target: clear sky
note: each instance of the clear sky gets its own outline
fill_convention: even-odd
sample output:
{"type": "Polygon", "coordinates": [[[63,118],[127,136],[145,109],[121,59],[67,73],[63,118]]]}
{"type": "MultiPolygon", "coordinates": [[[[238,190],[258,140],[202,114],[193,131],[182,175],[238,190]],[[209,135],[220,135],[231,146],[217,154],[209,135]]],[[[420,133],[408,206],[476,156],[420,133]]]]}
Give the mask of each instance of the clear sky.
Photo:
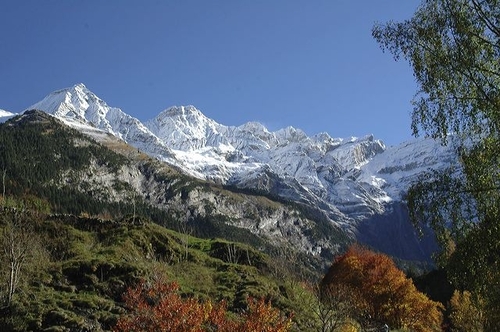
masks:
{"type": "Polygon", "coordinates": [[[411,17],[420,2],[416,0],[136,0],[0,0],[0,108],[13,112],[19,112],[55,90],[82,83],[110,105],[145,121],[172,105],[194,105],[207,116],[224,125],[240,125],[249,121],[259,121],[273,131],[291,125],[311,135],[324,131],[335,137],[374,135],[390,146],[411,138],[410,122],[411,100],[417,89],[410,69],[405,62],[395,62],[390,54],[382,52],[371,36],[371,28],[375,22],[398,21],[411,17]]]}

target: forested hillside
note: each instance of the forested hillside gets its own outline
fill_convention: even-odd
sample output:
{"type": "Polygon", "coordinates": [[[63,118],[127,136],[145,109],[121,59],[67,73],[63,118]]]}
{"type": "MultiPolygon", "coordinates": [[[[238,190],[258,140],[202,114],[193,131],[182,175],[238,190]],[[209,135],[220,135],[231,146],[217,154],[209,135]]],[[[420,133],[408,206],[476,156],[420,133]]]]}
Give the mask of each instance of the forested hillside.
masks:
{"type": "Polygon", "coordinates": [[[142,215],[161,225],[181,231],[188,231],[193,235],[210,238],[219,236],[236,241],[244,242],[263,249],[270,254],[276,254],[278,248],[293,249],[299,257],[307,258],[306,263],[313,273],[323,270],[336,252],[352,241],[342,230],[332,224],[318,211],[306,206],[266,196],[254,191],[223,187],[216,184],[192,178],[169,166],[145,155],[112,136],[102,144],[90,137],[70,128],[52,116],[38,111],[31,111],[0,126],[2,165],[4,180],[5,196],[23,197],[27,201],[31,195],[44,199],[50,213],[66,213],[113,218],[120,218],[127,215],[142,215]]]}
{"type": "Polygon", "coordinates": [[[2,249],[1,292],[2,308],[1,329],[8,331],[77,331],[126,330],[141,325],[143,330],[192,331],[260,330],[265,327],[273,331],[351,331],[366,328],[377,328],[388,322],[399,328],[405,327],[404,321],[371,318],[372,304],[366,302],[360,312],[358,306],[320,287],[319,282],[334,256],[346,249],[351,240],[330,225],[314,210],[251,192],[227,188],[188,177],[112,138],[104,145],[64,125],[58,120],[44,113],[32,111],[0,125],[2,182],[0,233],[2,249]],[[313,252],[294,247],[294,240],[308,247],[308,241],[327,241],[332,251],[313,252]],[[154,320],[179,322],[169,327],[149,325],[154,320]],[[187,317],[172,314],[183,310],[199,314],[187,317]],[[296,229],[301,229],[309,238],[298,237],[296,229]],[[261,227],[271,227],[267,233],[257,231],[261,227]],[[175,303],[179,307],[165,307],[166,303],[175,303]]]}

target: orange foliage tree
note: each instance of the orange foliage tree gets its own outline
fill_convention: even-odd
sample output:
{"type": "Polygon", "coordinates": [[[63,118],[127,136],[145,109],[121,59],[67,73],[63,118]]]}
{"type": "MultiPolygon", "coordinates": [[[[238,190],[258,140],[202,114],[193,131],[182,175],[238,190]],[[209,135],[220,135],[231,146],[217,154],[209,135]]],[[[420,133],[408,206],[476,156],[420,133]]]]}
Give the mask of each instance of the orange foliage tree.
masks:
{"type": "Polygon", "coordinates": [[[216,331],[223,331],[246,332],[250,331],[261,332],[284,332],[289,331],[292,325],[292,316],[287,317],[283,316],[279,310],[272,307],[271,303],[266,301],[262,298],[258,300],[249,297],[248,302],[248,310],[242,314],[239,320],[232,323],[235,324],[228,329],[220,329],[216,331]]]}
{"type": "Polygon", "coordinates": [[[345,254],[336,258],[322,282],[322,287],[325,292],[340,285],[348,286],[358,291],[366,308],[365,317],[370,317],[371,320],[385,323],[394,328],[405,328],[414,331],[437,331],[441,329],[443,307],[440,303],[432,301],[416,289],[413,283],[402,271],[397,268],[391,258],[386,255],[374,252],[356,245],[350,248],[345,254]]]}
{"type": "Polygon", "coordinates": [[[291,317],[286,317],[277,309],[263,299],[257,300],[248,298],[248,309],[235,319],[228,319],[227,314],[227,307],[224,301],[214,304],[210,301],[201,302],[194,298],[182,298],[178,292],[179,286],[174,282],[165,282],[161,278],[149,283],[143,281],[133,288],[129,288],[123,297],[129,313],[121,317],[112,330],[116,332],[137,332],[141,331],[176,332],[196,332],[209,331],[232,332],[256,331],[263,332],[285,332],[290,330],[292,324],[291,317]]]}

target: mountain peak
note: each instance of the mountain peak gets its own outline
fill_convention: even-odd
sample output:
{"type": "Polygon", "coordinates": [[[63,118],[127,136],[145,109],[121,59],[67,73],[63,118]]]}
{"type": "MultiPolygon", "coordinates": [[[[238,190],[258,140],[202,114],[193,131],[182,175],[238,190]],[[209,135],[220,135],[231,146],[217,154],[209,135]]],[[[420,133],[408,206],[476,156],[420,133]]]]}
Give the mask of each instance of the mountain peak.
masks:
{"type": "Polygon", "coordinates": [[[192,105],[186,106],[175,106],[167,108],[154,118],[146,122],[145,126],[149,128],[157,137],[164,141],[168,141],[174,149],[185,150],[191,150],[204,147],[207,143],[207,138],[211,136],[216,135],[221,131],[225,131],[226,127],[205,116],[204,114],[192,105]]]}
{"type": "Polygon", "coordinates": [[[48,95],[56,94],[60,94],[69,92],[70,93],[82,92],[85,93],[91,93],[85,85],[84,83],[78,83],[72,86],[63,88],[55,91],[48,95]]]}
{"type": "Polygon", "coordinates": [[[78,94],[78,95],[92,99],[98,100],[104,103],[104,102],[91,91],[87,88],[85,84],[81,83],[77,83],[79,84],[76,84],[71,87],[66,88],[65,90],[70,92],[74,94],[78,94]]]}
{"type": "Polygon", "coordinates": [[[269,130],[262,124],[259,122],[251,121],[239,126],[240,129],[243,130],[255,133],[261,133],[270,134],[269,130]]]}
{"type": "Polygon", "coordinates": [[[38,109],[62,119],[68,123],[74,125],[89,125],[114,135],[128,142],[133,141],[135,136],[140,137],[144,140],[157,140],[151,132],[138,120],[123,112],[121,109],[109,106],[104,101],[91,91],[82,83],[78,83],[73,86],[52,92],[41,101],[29,107],[28,109],[38,109]]]}
{"type": "Polygon", "coordinates": [[[77,83],[79,84],[75,84],[73,87],[73,89],[87,89],[85,85],[83,84],[85,83],[77,83]]]}
{"type": "Polygon", "coordinates": [[[106,103],[99,98],[89,90],[86,87],[82,82],[73,86],[52,92],[41,101],[30,106],[26,109],[39,109],[56,116],[74,120],[86,123],[89,119],[89,112],[100,110],[101,116],[106,116],[103,112],[107,107],[106,103]]]}
{"type": "Polygon", "coordinates": [[[168,124],[175,124],[183,128],[195,128],[202,129],[205,127],[211,127],[219,125],[219,124],[205,116],[204,114],[195,107],[191,105],[185,106],[173,106],[166,109],[156,116],[155,118],[148,121],[149,124],[154,124],[154,127],[161,131],[161,128],[168,124]]]}
{"type": "Polygon", "coordinates": [[[298,142],[302,141],[309,140],[309,138],[305,132],[300,129],[295,128],[291,126],[288,126],[288,127],[281,129],[276,132],[277,135],[285,139],[286,140],[293,142],[298,142]]]}
{"type": "Polygon", "coordinates": [[[197,108],[192,105],[189,105],[185,106],[172,106],[166,109],[162,112],[159,114],[163,114],[167,116],[187,116],[189,115],[204,116],[197,108]]]}

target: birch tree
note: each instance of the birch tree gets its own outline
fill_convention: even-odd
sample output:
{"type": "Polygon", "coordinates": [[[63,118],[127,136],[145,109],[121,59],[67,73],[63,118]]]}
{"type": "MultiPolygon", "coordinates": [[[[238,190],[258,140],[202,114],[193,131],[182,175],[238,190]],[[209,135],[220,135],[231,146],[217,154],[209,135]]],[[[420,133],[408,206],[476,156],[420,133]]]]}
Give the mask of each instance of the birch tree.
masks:
{"type": "Polygon", "coordinates": [[[371,33],[385,51],[389,51],[397,60],[407,60],[413,70],[418,89],[413,100],[412,129],[415,135],[424,134],[439,140],[444,144],[455,144],[461,167],[424,174],[410,190],[407,199],[411,218],[416,225],[427,223],[433,227],[443,247],[442,265],[447,268],[449,275],[457,288],[470,291],[485,299],[490,331],[497,331],[500,318],[500,98],[500,2],[496,0],[424,0],[410,19],[402,22],[391,22],[375,25],[371,33]]]}

